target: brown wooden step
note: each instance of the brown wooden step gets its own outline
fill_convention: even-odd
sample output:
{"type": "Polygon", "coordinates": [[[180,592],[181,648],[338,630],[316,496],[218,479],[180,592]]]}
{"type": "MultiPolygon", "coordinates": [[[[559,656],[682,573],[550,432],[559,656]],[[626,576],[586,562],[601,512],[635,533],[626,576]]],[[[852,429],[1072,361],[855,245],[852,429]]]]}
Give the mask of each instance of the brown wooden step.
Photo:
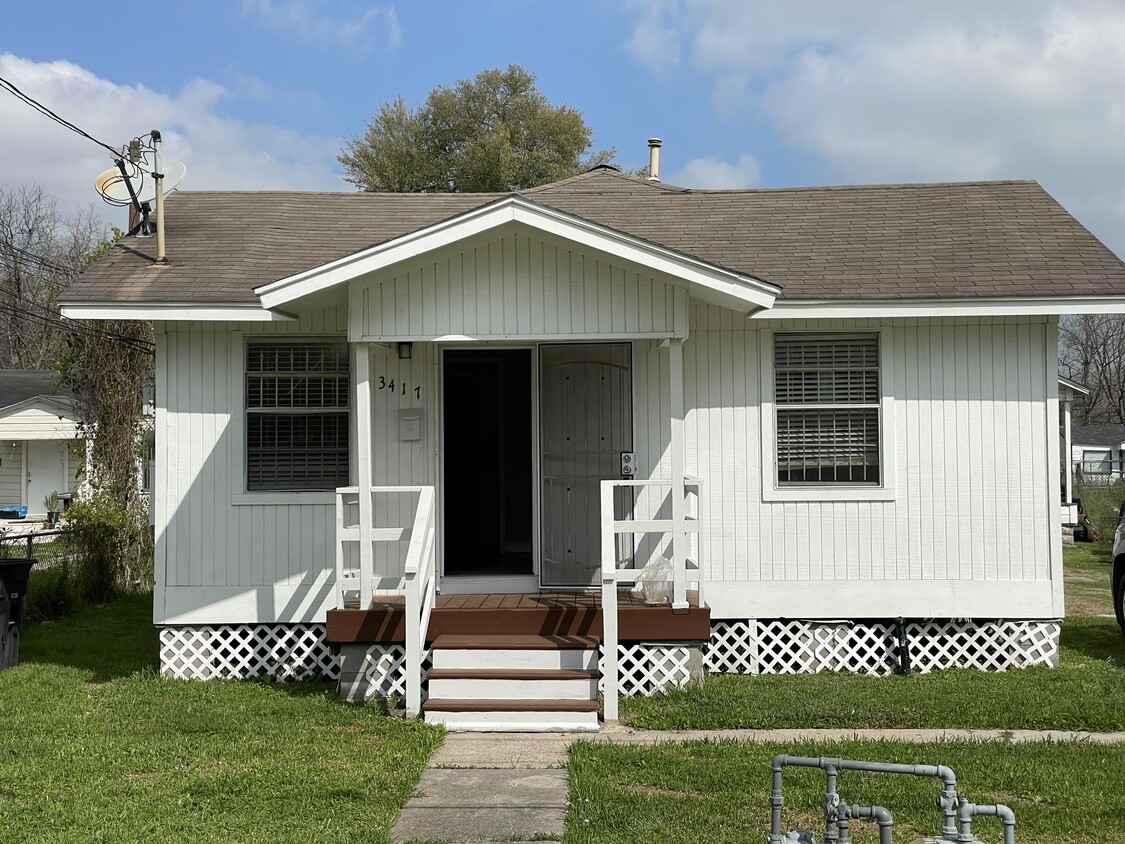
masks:
{"type": "Polygon", "coordinates": [[[465,650],[589,650],[598,648],[599,638],[590,636],[516,635],[484,635],[442,634],[432,641],[432,649],[465,650]]]}
{"type": "Polygon", "coordinates": [[[503,712],[524,711],[547,712],[596,712],[599,708],[598,702],[594,700],[535,699],[527,700],[467,699],[440,699],[430,698],[422,706],[422,710],[432,712],[440,711],[451,712],[503,712]]]}
{"type": "Polygon", "coordinates": [[[600,673],[598,669],[508,669],[486,668],[479,669],[469,668],[433,668],[426,673],[429,680],[440,679],[477,679],[481,680],[494,679],[523,680],[561,680],[574,679],[585,680],[598,677],[600,673]]]}

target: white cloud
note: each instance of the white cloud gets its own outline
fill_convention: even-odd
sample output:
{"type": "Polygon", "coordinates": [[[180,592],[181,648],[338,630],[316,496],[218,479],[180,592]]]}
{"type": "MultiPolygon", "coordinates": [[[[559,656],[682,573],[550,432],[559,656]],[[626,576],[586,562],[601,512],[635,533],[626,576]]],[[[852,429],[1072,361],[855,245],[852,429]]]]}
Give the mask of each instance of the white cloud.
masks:
{"type": "Polygon", "coordinates": [[[336,46],[363,52],[370,51],[378,40],[382,48],[390,52],[402,44],[402,31],[394,5],[354,9],[354,4],[325,0],[241,0],[242,12],[256,19],[269,29],[326,46],[336,46]]]}
{"type": "MultiPolygon", "coordinates": [[[[220,115],[216,108],[229,93],[221,85],[206,79],[197,79],[172,96],[135,85],[121,85],[105,80],[72,63],[62,61],[39,63],[0,53],[0,74],[26,93],[103,142],[115,147],[154,128],[163,133],[165,156],[184,161],[188,170],[182,189],[244,189],[347,190],[335,158],[340,144],[338,139],[309,137],[275,125],[248,123],[220,115]]],[[[38,183],[55,196],[64,215],[92,205],[103,219],[123,225],[125,211],[104,204],[93,189],[94,176],[113,165],[109,152],[56,124],[6,93],[0,93],[0,183],[11,185],[38,183]]]]}
{"type": "Polygon", "coordinates": [[[754,156],[742,153],[734,164],[712,157],[693,158],[682,168],[667,175],[664,179],[667,183],[679,186],[702,189],[732,189],[753,187],[760,182],[760,164],[754,156]]]}
{"type": "Polygon", "coordinates": [[[682,58],[678,31],[666,21],[676,10],[675,0],[648,0],[644,2],[631,4],[632,8],[639,10],[640,17],[627,44],[629,50],[637,60],[654,71],[659,72],[678,65],[682,58]]]}
{"type": "Polygon", "coordinates": [[[1053,2],[950,0],[941,4],[884,3],[873,0],[808,0],[783,4],[746,3],[735,0],[683,0],[659,6],[653,26],[677,34],[677,51],[694,72],[709,78],[715,110],[734,126],[741,120],[766,120],[777,136],[810,156],[834,181],[861,182],[1035,178],[1122,255],[1125,247],[1125,157],[1119,153],[1125,127],[1125,7],[1100,0],[1053,2]]]}

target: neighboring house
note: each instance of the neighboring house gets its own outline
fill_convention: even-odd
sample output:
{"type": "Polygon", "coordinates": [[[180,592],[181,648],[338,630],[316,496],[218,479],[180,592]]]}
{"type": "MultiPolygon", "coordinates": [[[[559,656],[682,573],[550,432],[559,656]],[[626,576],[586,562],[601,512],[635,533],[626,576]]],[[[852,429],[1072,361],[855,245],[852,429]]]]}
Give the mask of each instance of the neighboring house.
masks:
{"type": "Polygon", "coordinates": [[[154,242],[126,237],[67,290],[66,316],[156,321],[155,623],[161,628],[161,670],[182,677],[331,674],[349,697],[403,690],[414,712],[428,689],[427,717],[463,726],[594,727],[591,698],[604,680],[606,718],[615,719],[617,690],[647,692],[700,671],[777,672],[832,670],[885,673],[897,667],[899,620],[915,670],[955,665],[1001,668],[1056,662],[1063,589],[1058,491],[1057,315],[1125,310],[1125,266],[1033,181],[725,191],[685,190],[605,169],[513,195],[179,192],[167,202],[168,267],[153,267],[154,242]],[[673,606],[652,607],[617,591],[650,562],[663,571],[673,606]],[[587,639],[562,640],[563,655],[513,653],[545,640],[496,638],[502,633],[588,635],[606,651],[600,667],[587,639]],[[533,679],[552,665],[554,685],[533,679]]]}
{"type": "Polygon", "coordinates": [[[1072,438],[1071,459],[1076,476],[1084,483],[1095,484],[1107,484],[1125,481],[1125,425],[1088,425],[1072,427],[1072,438]]]}
{"type": "Polygon", "coordinates": [[[1089,389],[1074,381],[1060,376],[1058,380],[1061,417],[1060,422],[1060,448],[1061,460],[1059,465],[1061,478],[1062,523],[1066,532],[1064,536],[1071,535],[1071,529],[1079,523],[1079,508],[1074,496],[1075,469],[1069,456],[1072,452],[1072,417],[1073,403],[1082,396],[1089,394],[1089,389]]]}
{"type": "Polygon", "coordinates": [[[74,492],[85,459],[85,449],[79,433],[79,420],[71,397],[59,394],[55,388],[56,372],[46,371],[0,370],[0,507],[27,506],[29,517],[46,516],[45,498],[53,492],[61,494],[74,492]]]}

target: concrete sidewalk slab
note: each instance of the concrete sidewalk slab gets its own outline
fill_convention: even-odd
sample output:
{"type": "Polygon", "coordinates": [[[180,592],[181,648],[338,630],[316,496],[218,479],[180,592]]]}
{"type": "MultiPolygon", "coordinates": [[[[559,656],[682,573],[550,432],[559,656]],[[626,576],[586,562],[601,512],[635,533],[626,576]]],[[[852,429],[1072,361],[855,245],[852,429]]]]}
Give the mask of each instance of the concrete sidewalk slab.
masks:
{"type": "Polygon", "coordinates": [[[568,781],[565,770],[473,768],[450,769],[430,768],[425,771],[419,783],[416,794],[405,806],[391,832],[391,841],[400,842],[435,840],[457,842],[484,842],[529,839],[562,838],[565,828],[568,781]]]}
{"type": "Polygon", "coordinates": [[[569,745],[578,740],[627,744],[677,743],[697,740],[787,743],[809,741],[881,740],[922,743],[956,740],[986,741],[1003,740],[1018,743],[1045,741],[1061,742],[1082,741],[1099,744],[1125,744],[1125,732],[1097,733],[1051,730],[859,729],[714,730],[640,731],[617,725],[607,725],[598,733],[449,733],[430,761],[432,767],[461,768],[560,768],[566,765],[569,745]]]}

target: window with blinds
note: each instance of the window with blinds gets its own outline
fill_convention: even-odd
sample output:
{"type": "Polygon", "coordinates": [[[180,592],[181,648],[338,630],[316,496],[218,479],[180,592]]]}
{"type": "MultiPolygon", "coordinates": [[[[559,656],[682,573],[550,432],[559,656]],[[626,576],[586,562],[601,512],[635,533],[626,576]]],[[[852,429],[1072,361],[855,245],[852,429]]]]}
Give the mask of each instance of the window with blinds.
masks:
{"type": "Polygon", "coordinates": [[[782,486],[821,484],[879,485],[880,481],[880,392],[878,335],[774,335],[776,439],[778,484],[782,486]]]}
{"type": "Polygon", "coordinates": [[[247,490],[328,490],[347,485],[349,477],[349,375],[347,343],[320,340],[288,341],[250,340],[247,346],[246,379],[246,416],[247,490]]]}

